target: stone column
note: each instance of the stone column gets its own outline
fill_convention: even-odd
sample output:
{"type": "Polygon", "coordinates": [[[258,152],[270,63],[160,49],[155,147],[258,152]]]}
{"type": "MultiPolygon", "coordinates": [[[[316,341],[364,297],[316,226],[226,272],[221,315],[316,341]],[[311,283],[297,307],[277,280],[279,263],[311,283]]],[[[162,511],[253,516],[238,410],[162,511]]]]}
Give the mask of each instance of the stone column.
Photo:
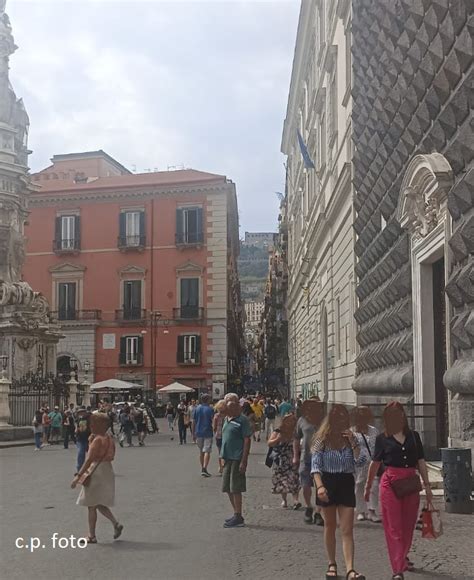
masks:
{"type": "Polygon", "coordinates": [[[83,403],[81,403],[87,407],[90,406],[90,389],[91,385],[87,380],[86,378],[82,383],[83,389],[84,389],[83,394],[83,403]]]}
{"type": "Polygon", "coordinates": [[[0,426],[7,426],[10,419],[9,392],[10,392],[11,382],[5,375],[7,374],[3,370],[0,380],[0,426]]]}
{"type": "Polygon", "coordinates": [[[77,404],[77,388],[78,382],[75,377],[75,372],[71,372],[71,377],[67,384],[69,388],[69,398],[68,402],[73,402],[76,407],[77,404]]]}

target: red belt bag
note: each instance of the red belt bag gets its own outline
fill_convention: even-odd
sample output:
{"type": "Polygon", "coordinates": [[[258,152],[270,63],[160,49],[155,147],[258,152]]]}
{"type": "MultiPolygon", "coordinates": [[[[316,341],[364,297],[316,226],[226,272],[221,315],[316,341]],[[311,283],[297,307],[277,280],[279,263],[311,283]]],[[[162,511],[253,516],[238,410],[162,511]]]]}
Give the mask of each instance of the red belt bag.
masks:
{"type": "Polygon", "coordinates": [[[401,499],[402,498],[413,494],[422,491],[422,487],[421,483],[420,478],[416,473],[415,475],[409,476],[405,478],[395,480],[390,483],[391,487],[397,498],[401,499]]]}

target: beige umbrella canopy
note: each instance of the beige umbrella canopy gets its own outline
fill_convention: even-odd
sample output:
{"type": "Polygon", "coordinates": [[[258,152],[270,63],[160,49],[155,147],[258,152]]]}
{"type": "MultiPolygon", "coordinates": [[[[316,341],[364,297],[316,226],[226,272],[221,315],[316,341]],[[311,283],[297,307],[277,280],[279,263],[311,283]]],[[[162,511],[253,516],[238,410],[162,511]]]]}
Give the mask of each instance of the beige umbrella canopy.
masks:
{"type": "Polygon", "coordinates": [[[168,394],[173,394],[190,393],[195,391],[195,389],[186,386],[178,382],[174,382],[164,387],[159,389],[158,391],[159,393],[168,394]]]}
{"type": "Polygon", "coordinates": [[[91,392],[98,391],[106,390],[111,391],[124,391],[126,390],[140,388],[140,385],[123,381],[118,379],[109,379],[100,382],[94,383],[91,387],[91,392]]]}

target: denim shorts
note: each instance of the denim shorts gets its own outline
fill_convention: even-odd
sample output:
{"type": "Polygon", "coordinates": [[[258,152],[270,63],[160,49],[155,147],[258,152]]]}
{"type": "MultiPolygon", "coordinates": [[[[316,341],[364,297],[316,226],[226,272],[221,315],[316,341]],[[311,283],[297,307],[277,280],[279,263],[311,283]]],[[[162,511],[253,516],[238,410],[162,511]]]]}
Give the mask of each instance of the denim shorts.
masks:
{"type": "Polygon", "coordinates": [[[311,463],[301,462],[299,472],[300,479],[300,483],[302,487],[314,487],[314,481],[313,477],[311,473],[311,463]]]}
{"type": "Polygon", "coordinates": [[[202,453],[211,453],[212,449],[213,438],[212,437],[208,438],[198,437],[196,439],[196,443],[198,447],[202,453]]]}

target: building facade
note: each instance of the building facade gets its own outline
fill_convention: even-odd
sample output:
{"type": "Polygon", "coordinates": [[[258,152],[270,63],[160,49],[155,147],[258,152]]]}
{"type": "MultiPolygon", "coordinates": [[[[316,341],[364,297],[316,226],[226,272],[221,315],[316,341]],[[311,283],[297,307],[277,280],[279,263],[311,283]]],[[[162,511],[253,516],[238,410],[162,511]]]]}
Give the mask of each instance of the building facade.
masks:
{"type": "Polygon", "coordinates": [[[358,308],[356,313],[360,351],[357,360],[357,376],[354,386],[360,402],[369,404],[395,398],[419,405],[419,425],[429,446],[436,448],[448,445],[473,446],[474,386],[474,191],[472,112],[473,78],[472,42],[473,8],[470,2],[409,2],[402,0],[353,0],[353,71],[354,176],[357,243],[358,308]]]}
{"type": "Polygon", "coordinates": [[[290,379],[293,397],[301,393],[317,393],[323,400],[353,403],[355,399],[352,383],[355,375],[356,331],[354,320],[355,305],[354,238],[354,214],[351,175],[352,144],[351,139],[351,3],[302,0],[286,117],[284,125],[281,150],[287,157],[287,177],[286,182],[289,286],[288,299],[290,379]],[[307,150],[312,163],[305,163],[298,139],[298,132],[307,150]]]}
{"type": "Polygon", "coordinates": [[[257,352],[256,357],[258,370],[264,390],[270,393],[279,391],[282,396],[289,396],[289,390],[288,323],[287,309],[288,289],[287,242],[286,200],[283,200],[280,207],[279,224],[279,231],[275,238],[274,248],[270,255],[269,270],[266,287],[264,306],[259,325],[257,352]]]}
{"type": "Polygon", "coordinates": [[[264,302],[256,301],[245,301],[244,305],[245,311],[245,315],[246,327],[253,328],[258,327],[264,307],[264,302]]]}
{"type": "Polygon", "coordinates": [[[114,377],[137,383],[152,391],[156,385],[164,386],[176,380],[202,391],[210,391],[214,384],[221,387],[239,376],[243,347],[243,316],[236,260],[239,252],[238,219],[235,185],[225,177],[193,170],[133,174],[103,151],[53,156],[51,166],[33,176],[38,189],[31,197],[31,214],[26,233],[28,241],[24,278],[37,286],[49,300],[65,337],[59,344],[57,368],[67,367],[71,356],[78,360],[79,378],[88,365],[90,381],[98,381],[114,377]]]}
{"type": "Polygon", "coordinates": [[[266,248],[271,249],[273,246],[275,235],[275,233],[269,232],[245,232],[243,244],[247,246],[254,246],[262,248],[266,248]]]}

